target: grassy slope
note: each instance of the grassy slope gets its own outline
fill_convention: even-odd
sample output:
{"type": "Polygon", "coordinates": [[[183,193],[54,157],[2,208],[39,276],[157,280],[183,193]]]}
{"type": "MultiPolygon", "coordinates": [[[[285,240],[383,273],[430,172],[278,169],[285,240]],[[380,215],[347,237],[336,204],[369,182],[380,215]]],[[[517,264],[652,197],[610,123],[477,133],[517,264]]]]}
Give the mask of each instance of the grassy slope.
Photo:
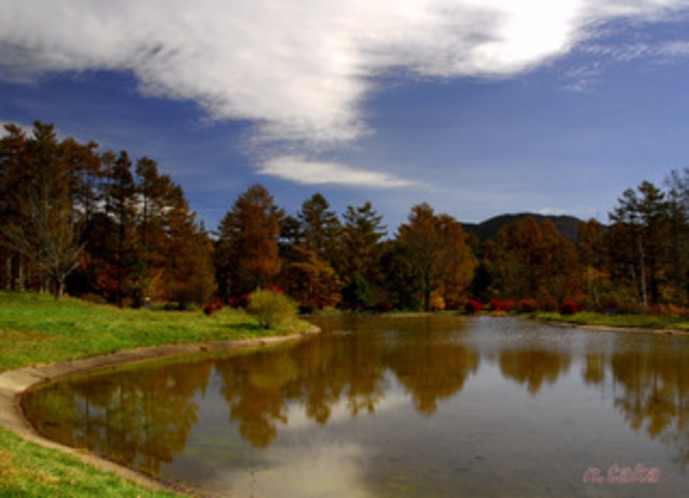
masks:
{"type": "Polygon", "coordinates": [[[63,496],[68,497],[111,497],[115,498],[126,497],[172,497],[177,495],[170,493],[150,491],[126,480],[105,472],[101,472],[73,457],[54,450],[48,450],[27,442],[3,428],[0,432],[0,497],[33,497],[38,498],[63,496]]]}
{"type": "MultiPolygon", "coordinates": [[[[306,328],[308,324],[296,320],[276,330],[265,331],[253,318],[240,311],[226,309],[210,318],[199,312],[170,312],[143,310],[122,310],[67,298],[58,302],[48,295],[0,293],[0,372],[35,364],[50,363],[103,354],[144,346],[222,340],[285,334],[306,328]]],[[[149,491],[126,480],[95,469],[74,458],[53,450],[48,450],[27,442],[4,429],[0,429],[0,497],[33,497],[58,496],[81,497],[103,496],[122,497],[161,497],[174,495],[149,491]]]]}
{"type": "Polygon", "coordinates": [[[144,346],[187,343],[255,337],[266,335],[281,335],[306,328],[307,324],[296,320],[278,329],[267,331],[259,326],[253,318],[241,311],[226,309],[209,318],[201,312],[183,312],[119,309],[67,298],[57,302],[49,295],[0,293],[0,372],[34,364],[49,363],[109,353],[144,346]]]}

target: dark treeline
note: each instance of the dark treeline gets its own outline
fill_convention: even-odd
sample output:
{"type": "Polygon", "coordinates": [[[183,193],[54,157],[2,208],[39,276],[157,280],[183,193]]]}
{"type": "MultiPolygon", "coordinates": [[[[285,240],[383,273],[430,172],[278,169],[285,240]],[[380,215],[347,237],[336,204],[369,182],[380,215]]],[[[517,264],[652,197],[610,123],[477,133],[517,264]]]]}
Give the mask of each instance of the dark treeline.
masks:
{"type": "Polygon", "coordinates": [[[326,198],[318,193],[303,202],[300,211],[291,216],[275,205],[272,195],[261,185],[252,186],[236,199],[211,237],[192,212],[182,190],[147,157],[132,160],[126,152],[99,151],[97,144],[57,138],[53,126],[37,122],[29,135],[16,125],[7,125],[0,143],[0,286],[5,289],[51,291],[58,297],[64,293],[129,306],[140,306],[149,301],[175,303],[179,308],[206,303],[213,297],[240,305],[253,290],[280,287],[306,310],[329,308],[391,310],[461,309],[469,299],[505,308],[554,310],[567,301],[588,309],[616,309],[636,311],[687,306],[689,295],[689,170],[669,174],[664,190],[648,182],[623,193],[606,226],[593,219],[580,224],[577,243],[563,236],[549,219],[540,223],[528,216],[504,226],[494,238],[481,243],[452,216],[434,211],[426,202],[411,207],[407,221],[391,233],[371,203],[349,207],[340,215],[332,210],[326,198]]]}

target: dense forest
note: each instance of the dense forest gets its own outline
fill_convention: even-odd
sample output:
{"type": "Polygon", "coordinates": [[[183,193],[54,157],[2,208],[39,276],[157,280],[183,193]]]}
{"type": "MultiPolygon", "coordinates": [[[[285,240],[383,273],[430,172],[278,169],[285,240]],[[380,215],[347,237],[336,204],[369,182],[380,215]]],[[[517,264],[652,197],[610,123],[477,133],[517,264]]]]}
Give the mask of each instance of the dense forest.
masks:
{"type": "Polygon", "coordinates": [[[468,301],[506,310],[557,310],[565,301],[584,309],[636,311],[670,311],[685,307],[689,298],[689,170],[670,172],[662,188],[646,181],[623,192],[605,225],[593,219],[579,223],[576,236],[562,234],[552,219],[529,216],[516,217],[483,240],[450,215],[436,212],[428,203],[411,206],[407,221],[391,232],[370,201],[337,214],[320,192],[305,200],[296,214],[286,214],[262,185],[252,185],[234,201],[215,231],[209,233],[191,210],[182,189],[147,156],[133,160],[126,152],[100,151],[94,142],[80,143],[72,138],[58,139],[53,125],[36,122],[30,134],[15,125],[7,125],[0,141],[0,289],[51,292],[136,308],[156,301],[183,309],[217,300],[241,307],[254,290],[271,288],[288,294],[306,311],[335,308],[378,311],[464,309],[468,301]]]}

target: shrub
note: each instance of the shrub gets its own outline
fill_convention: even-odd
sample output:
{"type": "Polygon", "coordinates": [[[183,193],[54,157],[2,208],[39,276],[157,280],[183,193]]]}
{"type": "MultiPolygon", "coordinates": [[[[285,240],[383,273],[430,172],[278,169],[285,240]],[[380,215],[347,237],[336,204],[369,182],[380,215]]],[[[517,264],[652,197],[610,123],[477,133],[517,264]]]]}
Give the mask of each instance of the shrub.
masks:
{"type": "Polygon", "coordinates": [[[203,308],[203,312],[208,316],[212,316],[216,312],[215,303],[211,302],[212,303],[207,303],[203,308]]]}
{"type": "Polygon", "coordinates": [[[466,313],[474,314],[479,312],[483,310],[483,304],[476,300],[472,299],[471,299],[466,303],[465,308],[466,313]]]}
{"type": "Polygon", "coordinates": [[[549,295],[545,295],[540,297],[538,301],[539,305],[539,310],[547,312],[556,312],[559,308],[557,301],[553,297],[549,295]]]}
{"type": "Polygon", "coordinates": [[[267,329],[272,328],[283,323],[296,315],[297,311],[297,306],[295,302],[284,294],[278,293],[268,290],[258,291],[250,295],[247,311],[257,319],[260,325],[267,329]]]}
{"type": "Polygon", "coordinates": [[[373,311],[380,313],[385,313],[393,311],[393,307],[389,302],[385,301],[379,301],[372,307],[373,311]]]}
{"type": "Polygon", "coordinates": [[[560,313],[563,315],[573,315],[577,313],[578,312],[578,308],[576,303],[572,301],[567,301],[562,304],[562,305],[560,309],[560,313]]]}
{"type": "Polygon", "coordinates": [[[249,294],[242,294],[244,295],[233,297],[228,298],[228,305],[233,308],[238,309],[236,308],[246,309],[249,303],[249,294]]]}
{"type": "Polygon", "coordinates": [[[367,279],[358,273],[354,273],[350,281],[342,290],[342,296],[345,306],[350,309],[357,310],[364,308],[371,296],[371,288],[367,279]]]}
{"type": "Polygon", "coordinates": [[[532,313],[537,311],[538,307],[538,303],[533,299],[523,299],[521,302],[520,307],[520,311],[523,313],[532,313]]]}
{"type": "Polygon", "coordinates": [[[446,305],[445,301],[443,297],[439,295],[435,295],[431,297],[430,303],[430,307],[432,311],[441,311],[445,309],[446,305]]]}
{"type": "Polygon", "coordinates": [[[497,299],[491,299],[490,304],[492,311],[497,312],[504,312],[508,313],[513,311],[515,307],[515,304],[513,300],[498,301],[497,299]]]}
{"type": "Polygon", "coordinates": [[[216,299],[206,304],[203,308],[203,312],[208,316],[213,316],[217,312],[222,310],[224,306],[222,302],[218,297],[216,299]]]}

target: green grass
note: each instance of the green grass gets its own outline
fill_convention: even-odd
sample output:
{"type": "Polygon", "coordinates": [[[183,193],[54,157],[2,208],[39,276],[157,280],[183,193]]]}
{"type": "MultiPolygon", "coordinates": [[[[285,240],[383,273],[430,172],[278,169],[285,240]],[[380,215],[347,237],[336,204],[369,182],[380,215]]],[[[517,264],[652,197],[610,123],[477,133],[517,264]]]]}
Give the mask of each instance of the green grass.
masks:
{"type": "Polygon", "coordinates": [[[0,372],[30,365],[59,362],[73,359],[106,354],[137,347],[247,338],[271,335],[283,335],[309,327],[305,322],[295,320],[274,329],[266,330],[255,319],[244,312],[227,308],[211,317],[206,316],[200,311],[185,312],[121,309],[91,303],[71,298],[64,298],[58,302],[50,295],[9,293],[0,292],[0,372]]]}
{"type": "MultiPolygon", "coordinates": [[[[66,297],[58,302],[50,295],[0,292],[0,372],[31,365],[52,363],[106,354],[139,347],[283,335],[307,329],[308,323],[295,319],[280,327],[268,330],[258,324],[256,320],[244,312],[227,308],[211,317],[204,315],[201,311],[183,312],[145,310],[123,310],[66,297]]],[[[44,497],[48,496],[83,497],[153,497],[176,496],[171,493],[153,492],[110,473],[100,471],[73,457],[54,450],[48,450],[26,441],[0,427],[0,497],[44,497]]]]}
{"type": "Polygon", "coordinates": [[[0,497],[25,497],[29,498],[60,497],[145,497],[172,497],[177,495],[173,493],[151,491],[112,474],[100,471],[72,456],[53,450],[46,449],[26,441],[6,430],[0,428],[0,497]]]}
{"type": "Polygon", "coordinates": [[[574,315],[564,316],[555,312],[548,313],[544,312],[533,313],[533,318],[548,321],[570,323],[576,325],[583,325],[598,326],[620,328],[632,328],[666,330],[676,330],[689,331],[689,320],[685,317],[675,316],[636,314],[627,314],[611,315],[589,312],[581,312],[574,315]]]}

